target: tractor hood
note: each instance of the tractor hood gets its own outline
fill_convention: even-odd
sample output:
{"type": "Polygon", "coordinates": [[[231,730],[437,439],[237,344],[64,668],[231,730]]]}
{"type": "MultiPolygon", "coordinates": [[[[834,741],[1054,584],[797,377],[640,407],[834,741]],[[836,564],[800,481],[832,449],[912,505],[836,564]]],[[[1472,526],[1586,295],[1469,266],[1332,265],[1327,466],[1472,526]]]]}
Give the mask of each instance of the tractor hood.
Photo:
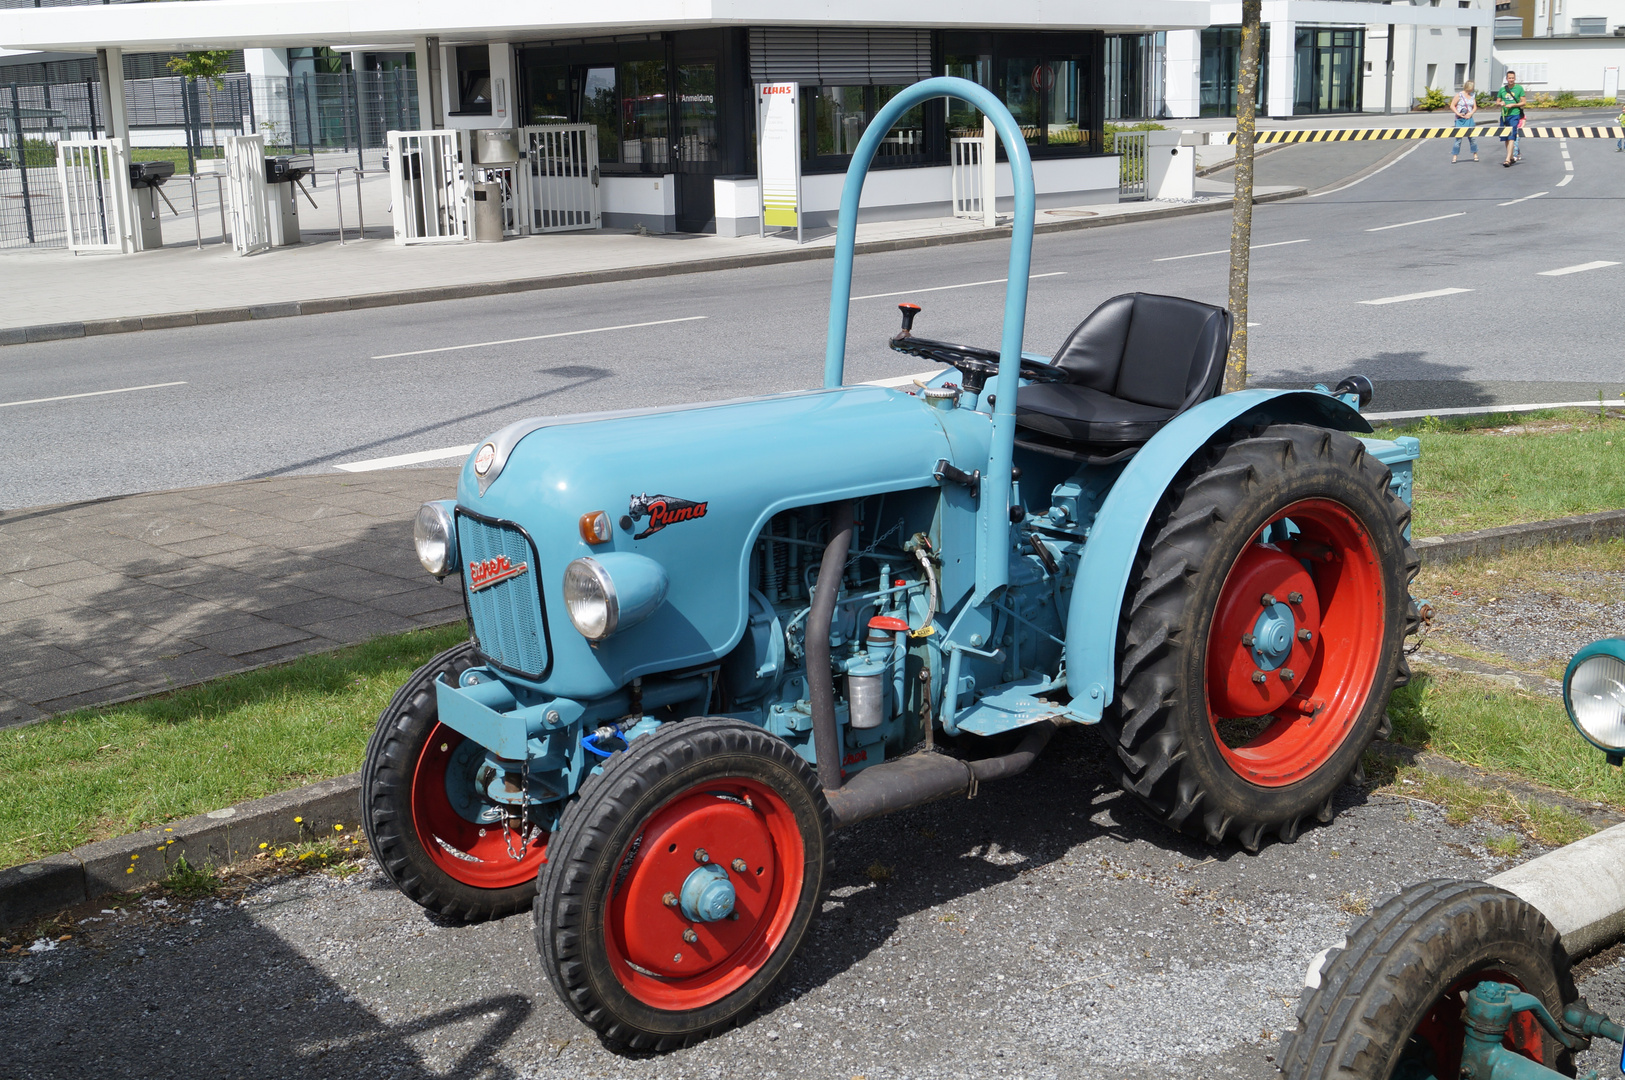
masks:
{"type": "MultiPolygon", "coordinates": [[[[959,447],[986,454],[986,440],[960,428],[987,427],[986,418],[967,411],[940,413],[912,394],[876,386],[854,386],[679,408],[526,420],[501,431],[468,458],[459,480],[458,515],[517,526],[531,538],[545,619],[544,671],[526,680],[547,694],[583,700],[615,691],[637,675],[709,663],[724,657],[744,634],[751,546],[768,519],[779,510],[907,489],[938,486],[932,474],[939,459],[956,460],[941,421],[951,417],[959,447]],[[670,584],[664,602],[642,621],[594,644],[576,630],[563,603],[563,573],[572,559],[631,552],[658,562],[670,584]],[[590,545],[582,538],[581,518],[598,510],[608,514],[612,525],[609,541],[590,545]],[[475,468],[483,454],[490,461],[483,483],[475,468]]],[[[471,604],[479,634],[481,609],[471,604]]],[[[465,592],[472,575],[464,564],[465,592]]]]}

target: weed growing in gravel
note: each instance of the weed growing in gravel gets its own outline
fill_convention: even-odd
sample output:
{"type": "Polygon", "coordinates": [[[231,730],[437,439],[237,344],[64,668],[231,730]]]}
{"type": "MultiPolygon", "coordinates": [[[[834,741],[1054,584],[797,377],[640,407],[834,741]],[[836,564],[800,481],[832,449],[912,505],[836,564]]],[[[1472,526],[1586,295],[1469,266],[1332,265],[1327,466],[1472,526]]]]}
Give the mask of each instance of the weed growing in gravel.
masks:
{"type": "Polygon", "coordinates": [[[866,873],[870,881],[879,884],[884,884],[892,879],[894,872],[894,867],[884,865],[877,860],[867,868],[866,873]]]}
{"type": "Polygon", "coordinates": [[[1487,849],[1498,856],[1510,858],[1517,855],[1522,849],[1522,843],[1516,835],[1510,833],[1503,836],[1490,839],[1486,843],[1487,849]]]}
{"type": "Polygon", "coordinates": [[[1548,847],[1562,846],[1589,835],[1595,830],[1579,816],[1559,807],[1520,798],[1504,789],[1478,786],[1456,778],[1443,776],[1419,768],[1403,766],[1396,769],[1395,782],[1379,790],[1383,793],[1437,804],[1443,807],[1447,821],[1456,825],[1464,825],[1476,819],[1521,829],[1534,841],[1548,847]]]}
{"type": "Polygon", "coordinates": [[[368,853],[361,836],[354,832],[283,845],[262,845],[262,851],[255,856],[255,861],[262,866],[297,873],[324,871],[335,877],[344,878],[351,876],[361,868],[361,859],[368,853]]]}
{"type": "Polygon", "coordinates": [[[1339,897],[1334,906],[1339,910],[1354,916],[1364,916],[1370,913],[1372,904],[1371,897],[1350,892],[1346,892],[1339,897]]]}
{"type": "Polygon", "coordinates": [[[379,712],[410,673],[437,653],[466,638],[466,627],[454,626],[378,638],[361,645],[215,681],[139,702],[72,713],[21,729],[0,732],[0,868],[83,844],[357,770],[379,712]]]}
{"type": "Polygon", "coordinates": [[[161,884],[165,891],[183,901],[192,901],[215,895],[222,884],[219,876],[211,866],[193,867],[182,854],[177,859],[168,876],[161,884]]]}

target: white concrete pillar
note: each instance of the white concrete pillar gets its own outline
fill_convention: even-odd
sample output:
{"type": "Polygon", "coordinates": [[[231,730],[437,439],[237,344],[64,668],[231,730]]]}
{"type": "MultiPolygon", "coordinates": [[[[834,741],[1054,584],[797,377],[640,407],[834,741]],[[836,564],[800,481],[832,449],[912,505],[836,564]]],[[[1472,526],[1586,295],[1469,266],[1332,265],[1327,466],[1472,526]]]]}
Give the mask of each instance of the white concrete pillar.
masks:
{"type": "Polygon", "coordinates": [[[1268,23],[1270,36],[1268,101],[1264,104],[1266,114],[1273,117],[1291,117],[1294,109],[1296,64],[1295,23],[1287,20],[1276,20],[1268,23]]]}
{"type": "Polygon", "coordinates": [[[419,124],[426,129],[438,129],[444,126],[443,100],[441,81],[441,49],[438,36],[417,38],[414,44],[416,71],[416,80],[419,108],[419,124]]]}
{"type": "Polygon", "coordinates": [[[1200,116],[1201,30],[1178,30],[1167,32],[1164,69],[1164,97],[1169,116],[1176,118],[1200,116]]]}
{"type": "Polygon", "coordinates": [[[244,49],[244,69],[251,79],[258,80],[269,78],[286,78],[290,74],[286,49],[244,49]]]}
{"type": "Polygon", "coordinates": [[[106,116],[101,118],[105,133],[108,137],[128,139],[129,133],[124,91],[125,87],[121,48],[112,47],[97,50],[98,74],[102,89],[102,95],[106,103],[106,116]]]}

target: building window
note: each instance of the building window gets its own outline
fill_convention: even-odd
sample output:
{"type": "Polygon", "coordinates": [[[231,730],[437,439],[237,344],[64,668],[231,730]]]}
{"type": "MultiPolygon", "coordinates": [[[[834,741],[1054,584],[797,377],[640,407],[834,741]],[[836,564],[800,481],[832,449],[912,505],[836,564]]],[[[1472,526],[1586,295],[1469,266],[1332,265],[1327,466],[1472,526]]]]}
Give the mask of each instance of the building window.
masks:
{"type": "Polygon", "coordinates": [[[1523,21],[1521,17],[1511,16],[1513,17],[1497,17],[1494,24],[1494,38],[1518,38],[1522,36],[1523,30],[1523,21]]]}
{"type": "Polygon", "coordinates": [[[1454,79],[1453,88],[1458,91],[1462,89],[1466,80],[1467,64],[1463,63],[1458,63],[1454,65],[1454,79]]]}
{"type": "MultiPolygon", "coordinates": [[[[1237,87],[1240,72],[1241,32],[1240,27],[1211,27],[1202,31],[1200,71],[1200,116],[1236,116],[1237,87]]],[[[1259,43],[1259,76],[1255,107],[1262,112],[1268,99],[1270,27],[1264,26],[1259,43]]]]}
{"type": "MultiPolygon", "coordinates": [[[[882,107],[901,90],[903,86],[820,86],[803,88],[806,138],[805,152],[809,165],[842,167],[854,152],[870,122],[882,107]]],[[[876,153],[876,164],[902,164],[924,161],[926,156],[924,106],[916,106],[903,114],[886,133],[876,153]]]]}
{"type": "Polygon", "coordinates": [[[1576,35],[1587,36],[1602,36],[1606,34],[1606,17],[1589,18],[1572,18],[1573,31],[1576,35]]]}
{"type": "MultiPolygon", "coordinates": [[[[1104,104],[1096,101],[1094,73],[1100,36],[1027,34],[945,34],[944,39],[944,73],[967,78],[991,89],[1009,109],[1034,156],[1098,152],[1098,113],[1104,104]]],[[[956,99],[949,102],[948,131],[950,139],[981,131],[981,112],[956,99]]]]}
{"type": "Polygon", "coordinates": [[[472,46],[460,46],[455,49],[457,72],[458,102],[453,115],[490,115],[492,111],[489,47],[484,45],[472,46]]]}
{"type": "Polygon", "coordinates": [[[522,114],[527,124],[586,123],[596,127],[600,162],[606,173],[663,173],[669,170],[670,156],[671,101],[665,50],[660,43],[583,48],[523,49],[518,56],[518,78],[524,92],[522,114]]]}

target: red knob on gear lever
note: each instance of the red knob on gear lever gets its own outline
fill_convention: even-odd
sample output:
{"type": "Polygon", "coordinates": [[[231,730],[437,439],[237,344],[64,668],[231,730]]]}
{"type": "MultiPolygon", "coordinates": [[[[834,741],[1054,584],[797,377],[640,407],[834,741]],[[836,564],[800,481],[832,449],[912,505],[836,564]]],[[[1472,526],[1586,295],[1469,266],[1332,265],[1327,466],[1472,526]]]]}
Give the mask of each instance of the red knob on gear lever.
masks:
{"type": "Polygon", "coordinates": [[[920,305],[906,302],[897,305],[902,317],[902,326],[898,337],[910,335],[915,319],[921,311],[920,305]]]}

